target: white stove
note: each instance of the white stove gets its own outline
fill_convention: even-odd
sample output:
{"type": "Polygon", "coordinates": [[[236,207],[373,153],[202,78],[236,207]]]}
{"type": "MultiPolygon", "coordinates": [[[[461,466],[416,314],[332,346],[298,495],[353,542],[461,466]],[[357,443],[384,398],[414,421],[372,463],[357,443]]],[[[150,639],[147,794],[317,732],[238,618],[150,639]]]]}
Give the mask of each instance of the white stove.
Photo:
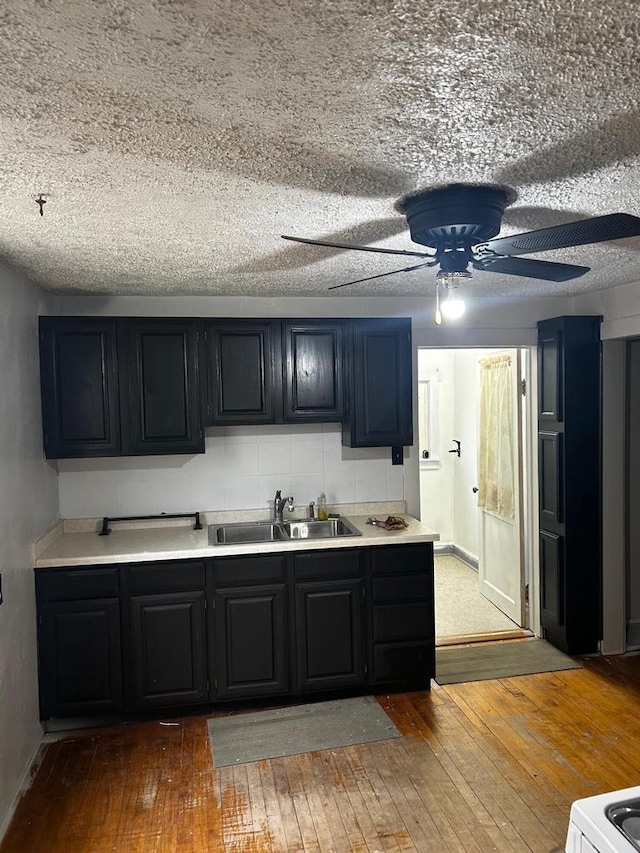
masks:
{"type": "Polygon", "coordinates": [[[606,814],[612,806],[624,805],[631,801],[636,801],[636,806],[640,801],[640,785],[574,801],[571,807],[570,820],[565,849],[567,853],[638,853],[640,849],[640,817],[635,817],[632,811],[618,809],[619,818],[618,823],[622,824],[637,841],[635,846],[606,814]]]}

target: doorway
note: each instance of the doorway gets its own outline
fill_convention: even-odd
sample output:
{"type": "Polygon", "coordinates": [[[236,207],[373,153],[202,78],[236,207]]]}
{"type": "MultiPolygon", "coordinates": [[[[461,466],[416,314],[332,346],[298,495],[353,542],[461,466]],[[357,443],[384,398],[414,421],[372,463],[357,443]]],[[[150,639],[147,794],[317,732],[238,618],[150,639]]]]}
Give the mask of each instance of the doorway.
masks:
{"type": "Polygon", "coordinates": [[[531,636],[528,597],[530,566],[527,521],[531,503],[532,483],[530,457],[530,396],[526,393],[532,368],[529,349],[442,349],[418,348],[418,407],[421,521],[441,534],[435,549],[436,642],[437,646],[531,636]],[[511,468],[506,479],[513,484],[508,503],[487,501],[486,454],[488,446],[492,454],[498,446],[511,468]],[[487,400],[494,394],[496,374],[500,374],[502,401],[489,419],[487,415],[487,400]],[[479,458],[486,473],[479,481],[479,458]],[[503,436],[500,443],[492,434],[497,428],[503,436]]]}

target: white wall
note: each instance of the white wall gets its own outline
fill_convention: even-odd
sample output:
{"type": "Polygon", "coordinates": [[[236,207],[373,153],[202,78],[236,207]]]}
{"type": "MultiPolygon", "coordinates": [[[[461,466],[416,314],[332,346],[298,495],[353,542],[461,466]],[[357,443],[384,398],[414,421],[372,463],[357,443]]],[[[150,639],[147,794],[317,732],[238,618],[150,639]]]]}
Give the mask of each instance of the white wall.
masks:
{"type": "Polygon", "coordinates": [[[61,518],[71,518],[218,510],[263,509],[266,513],[277,488],[285,495],[293,495],[297,504],[306,505],[324,490],[329,504],[404,500],[403,466],[392,466],[390,448],[370,448],[352,449],[341,445],[341,425],[321,424],[210,428],[206,435],[206,453],[189,456],[167,456],[64,460],[58,462],[61,518]]]}
{"type": "Polygon", "coordinates": [[[461,457],[451,454],[454,461],[454,518],[455,544],[473,557],[478,558],[478,516],[477,497],[472,490],[477,484],[477,469],[479,410],[479,374],[478,360],[488,355],[487,350],[457,350],[455,354],[454,369],[454,438],[461,441],[461,457]]]}
{"type": "Polygon", "coordinates": [[[4,266],[0,266],[0,358],[3,368],[0,372],[0,564],[4,601],[0,608],[0,838],[12,808],[18,787],[40,741],[42,732],[39,722],[37,680],[36,625],[32,544],[57,518],[57,486],[55,469],[43,460],[38,363],[38,341],[37,320],[40,291],[23,282],[4,266]]]}
{"type": "MultiPolygon", "coordinates": [[[[436,461],[433,459],[420,462],[420,517],[423,522],[433,529],[439,532],[441,543],[452,543],[454,539],[454,518],[453,487],[454,457],[446,451],[451,447],[449,442],[454,433],[453,423],[454,375],[454,354],[453,350],[421,349],[418,352],[418,379],[423,380],[429,379],[433,388],[432,395],[437,414],[436,435],[432,440],[438,442],[437,449],[433,443],[429,450],[433,458],[434,452],[440,458],[436,461]]],[[[420,433],[416,430],[416,437],[420,433]]]]}

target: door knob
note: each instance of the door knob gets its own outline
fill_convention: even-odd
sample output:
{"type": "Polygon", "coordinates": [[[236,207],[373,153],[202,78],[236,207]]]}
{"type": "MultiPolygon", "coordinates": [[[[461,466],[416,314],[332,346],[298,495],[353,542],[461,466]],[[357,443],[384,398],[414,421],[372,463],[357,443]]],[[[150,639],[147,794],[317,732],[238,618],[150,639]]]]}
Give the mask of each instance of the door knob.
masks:
{"type": "Polygon", "coordinates": [[[472,486],[472,491],[474,494],[478,492],[479,490],[480,489],[476,486],[474,486],[473,488],[472,486]]]}

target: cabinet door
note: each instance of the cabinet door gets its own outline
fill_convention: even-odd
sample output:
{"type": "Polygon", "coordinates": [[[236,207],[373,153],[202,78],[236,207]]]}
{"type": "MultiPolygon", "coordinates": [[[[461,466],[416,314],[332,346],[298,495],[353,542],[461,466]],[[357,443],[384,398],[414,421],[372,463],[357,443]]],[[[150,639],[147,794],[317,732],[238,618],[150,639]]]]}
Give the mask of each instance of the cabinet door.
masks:
{"type": "Polygon", "coordinates": [[[285,625],[285,586],[281,585],[251,587],[218,590],[215,595],[216,651],[216,696],[221,699],[251,697],[285,693],[289,691],[287,659],[288,646],[285,625]]]}
{"type": "Polygon", "coordinates": [[[431,678],[435,677],[435,632],[433,560],[433,548],[430,543],[413,545],[383,546],[372,549],[371,560],[372,573],[371,590],[371,625],[372,655],[369,683],[403,685],[405,689],[429,688],[431,678]]]}
{"type": "Polygon", "coordinates": [[[127,320],[123,322],[126,351],[126,364],[122,368],[127,373],[128,398],[122,411],[128,425],[125,452],[133,454],[204,453],[204,433],[201,425],[198,351],[199,337],[197,321],[127,320]]]}
{"type": "Polygon", "coordinates": [[[41,603],[39,610],[39,657],[41,708],[42,718],[114,713],[123,709],[123,698],[120,629],[120,612],[118,598],[41,603]]]}
{"type": "Polygon", "coordinates": [[[254,322],[225,322],[209,324],[206,329],[207,343],[209,415],[207,421],[213,425],[275,423],[279,406],[279,389],[274,381],[274,366],[280,363],[279,324],[274,322],[254,322]]]}
{"type": "Polygon", "coordinates": [[[540,564],[541,621],[545,638],[569,654],[591,653],[597,651],[600,632],[602,597],[601,557],[600,390],[600,317],[571,316],[548,319],[538,323],[539,392],[538,397],[540,564]]]}
{"type": "Polygon", "coordinates": [[[368,446],[407,446],[413,444],[412,429],[412,412],[411,325],[410,320],[398,319],[382,320],[357,320],[352,323],[352,354],[350,367],[351,387],[349,419],[343,431],[343,443],[353,447],[368,446]]]}
{"type": "Polygon", "coordinates": [[[342,420],[345,412],[344,401],[343,355],[344,349],[344,328],[341,322],[284,322],[283,329],[285,355],[284,364],[284,420],[288,422],[302,421],[307,422],[325,422],[342,420]]]}
{"type": "Polygon", "coordinates": [[[295,589],[296,625],[296,637],[298,661],[298,690],[303,691],[319,690],[362,685],[365,679],[363,648],[364,643],[362,610],[363,584],[361,580],[337,580],[297,583],[295,589]]]}
{"type": "Polygon", "coordinates": [[[130,599],[131,647],[133,704],[137,707],[169,706],[199,703],[207,699],[205,655],[205,591],[188,592],[135,596],[130,599]]]}
{"type": "Polygon", "coordinates": [[[120,453],[120,432],[116,338],[116,324],[114,320],[85,318],[44,318],[40,318],[40,360],[43,426],[45,455],[49,458],[116,455],[120,453]]]}

